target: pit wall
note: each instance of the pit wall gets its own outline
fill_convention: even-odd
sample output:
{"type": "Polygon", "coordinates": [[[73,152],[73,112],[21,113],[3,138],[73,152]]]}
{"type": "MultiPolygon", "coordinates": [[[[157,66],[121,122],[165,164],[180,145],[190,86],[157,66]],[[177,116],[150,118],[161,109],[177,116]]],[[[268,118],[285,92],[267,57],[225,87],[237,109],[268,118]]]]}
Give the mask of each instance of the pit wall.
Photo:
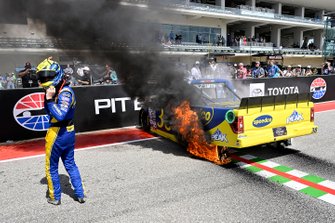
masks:
{"type": "MultiPolygon", "coordinates": [[[[135,99],[130,98],[124,90],[122,85],[111,85],[109,86],[74,87],[77,100],[77,109],[75,115],[75,123],[76,133],[81,132],[115,128],[138,125],[138,112],[140,109],[140,103],[135,99]]],[[[41,88],[33,88],[29,89],[0,90],[0,100],[2,103],[0,111],[0,116],[2,125],[0,129],[0,142],[15,141],[44,137],[48,126],[46,116],[43,107],[43,93],[41,88]]],[[[334,89],[335,83],[335,75],[329,76],[321,76],[288,78],[266,79],[255,79],[237,80],[233,81],[240,95],[244,97],[266,95],[280,95],[311,92],[312,100],[315,103],[335,100],[335,93],[334,89]]]]}

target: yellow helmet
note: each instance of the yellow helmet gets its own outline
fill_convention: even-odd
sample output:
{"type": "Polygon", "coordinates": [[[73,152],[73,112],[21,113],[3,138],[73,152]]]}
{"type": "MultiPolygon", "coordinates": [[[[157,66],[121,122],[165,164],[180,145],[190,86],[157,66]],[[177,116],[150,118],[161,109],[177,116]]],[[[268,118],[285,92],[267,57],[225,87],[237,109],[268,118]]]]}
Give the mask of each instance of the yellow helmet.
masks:
{"type": "Polygon", "coordinates": [[[37,66],[36,71],[37,77],[40,83],[40,84],[43,88],[52,86],[56,86],[60,83],[64,76],[64,73],[62,69],[58,63],[54,61],[49,58],[48,58],[43,61],[37,66]]]}

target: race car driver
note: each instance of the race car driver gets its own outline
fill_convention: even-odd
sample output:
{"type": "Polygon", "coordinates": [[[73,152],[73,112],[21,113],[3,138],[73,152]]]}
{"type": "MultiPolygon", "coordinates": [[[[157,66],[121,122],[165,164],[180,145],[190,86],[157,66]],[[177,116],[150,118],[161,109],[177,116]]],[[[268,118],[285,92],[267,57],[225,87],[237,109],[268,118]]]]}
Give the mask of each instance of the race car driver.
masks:
{"type": "Polygon", "coordinates": [[[40,86],[44,88],[45,92],[45,97],[44,106],[46,111],[49,116],[49,120],[50,125],[45,138],[46,142],[45,146],[46,152],[46,161],[45,166],[46,174],[49,196],[47,202],[56,205],[61,205],[61,189],[58,171],[59,158],[61,158],[66,170],[69,174],[76,198],[80,203],[85,203],[84,192],[80,173],[74,159],[75,133],[73,121],[76,102],[75,96],[73,91],[64,77],[64,72],[58,63],[52,60],[52,58],[48,58],[41,62],[37,67],[36,71],[40,86]]]}

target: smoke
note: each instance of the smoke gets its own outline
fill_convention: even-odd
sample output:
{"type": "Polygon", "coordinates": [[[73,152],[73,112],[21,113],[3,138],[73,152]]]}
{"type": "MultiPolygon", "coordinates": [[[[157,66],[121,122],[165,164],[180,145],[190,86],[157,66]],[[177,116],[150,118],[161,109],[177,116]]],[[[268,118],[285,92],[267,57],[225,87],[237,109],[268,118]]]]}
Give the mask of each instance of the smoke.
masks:
{"type": "Polygon", "coordinates": [[[140,97],[144,98],[153,95],[157,95],[161,104],[156,105],[158,108],[168,102],[177,104],[185,99],[192,100],[194,94],[191,88],[184,80],[184,73],[177,68],[174,62],[160,56],[159,51],[158,38],[159,28],[158,24],[148,21],[148,15],[158,8],[151,8],[132,6],[124,6],[120,0],[28,0],[19,0],[24,7],[19,9],[27,13],[29,17],[46,24],[47,34],[56,38],[69,40],[76,45],[79,49],[89,49],[96,61],[102,61],[106,63],[112,63],[124,84],[124,88],[131,97],[140,97]]]}

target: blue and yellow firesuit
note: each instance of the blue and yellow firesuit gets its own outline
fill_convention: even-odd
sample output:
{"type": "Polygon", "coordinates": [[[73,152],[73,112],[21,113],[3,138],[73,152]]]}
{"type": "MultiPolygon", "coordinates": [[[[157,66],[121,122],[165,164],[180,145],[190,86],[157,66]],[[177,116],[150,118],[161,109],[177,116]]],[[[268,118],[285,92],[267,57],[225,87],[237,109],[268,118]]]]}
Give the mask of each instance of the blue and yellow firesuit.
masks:
{"type": "Polygon", "coordinates": [[[77,166],[74,160],[75,132],[73,122],[76,100],[72,88],[66,85],[59,92],[55,99],[45,100],[44,105],[46,111],[50,118],[50,127],[47,132],[46,137],[46,175],[49,193],[49,197],[53,200],[61,200],[61,190],[58,169],[59,158],[61,158],[66,170],[69,174],[74,191],[77,198],[84,198],[84,192],[81,177],[77,166]]]}

